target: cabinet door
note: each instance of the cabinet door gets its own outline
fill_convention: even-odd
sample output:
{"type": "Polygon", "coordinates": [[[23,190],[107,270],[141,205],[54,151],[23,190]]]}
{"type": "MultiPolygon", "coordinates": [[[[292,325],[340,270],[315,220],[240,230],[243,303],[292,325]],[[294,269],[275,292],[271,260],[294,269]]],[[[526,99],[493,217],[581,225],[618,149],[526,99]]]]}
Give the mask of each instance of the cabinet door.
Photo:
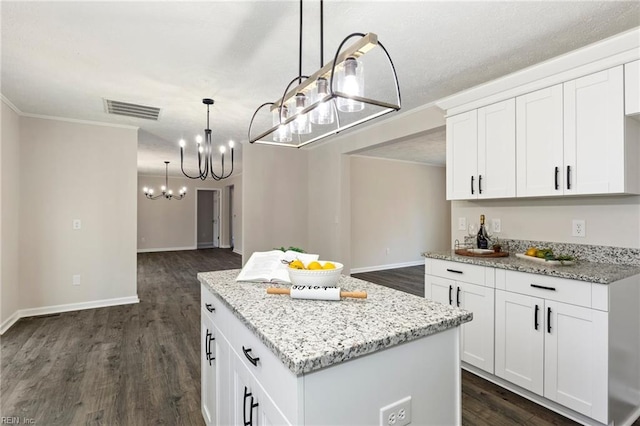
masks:
{"type": "Polygon", "coordinates": [[[447,184],[447,200],[474,199],[478,197],[477,168],[477,109],[446,118],[446,162],[447,184]]]}
{"type": "Polygon", "coordinates": [[[608,330],[607,325],[608,313],[558,302],[545,301],[545,320],[549,321],[545,326],[545,363],[544,396],[574,410],[604,423],[608,422],[607,410],[608,398],[608,330]]]}
{"type": "Polygon", "coordinates": [[[459,295],[462,308],[473,313],[473,320],[462,325],[461,330],[461,360],[493,374],[494,370],[494,297],[495,289],[487,287],[466,283],[457,283],[461,290],[459,295]]]}
{"type": "Polygon", "coordinates": [[[219,424],[216,415],[217,411],[216,390],[217,381],[216,378],[216,346],[214,326],[212,321],[206,313],[202,310],[201,317],[201,408],[204,420],[207,425],[212,425],[219,424]]]}
{"type": "Polygon", "coordinates": [[[455,305],[456,289],[456,285],[455,281],[448,279],[430,275],[426,275],[425,288],[425,297],[427,298],[446,305],[455,305]]]}
{"type": "Polygon", "coordinates": [[[635,115],[640,114],[640,60],[635,60],[637,61],[625,64],[624,68],[625,80],[624,84],[625,86],[625,115],[635,115]]]}
{"type": "Polygon", "coordinates": [[[496,290],[495,345],[495,375],[542,396],[543,392],[544,342],[544,300],[524,295],[496,290]]]}
{"type": "Polygon", "coordinates": [[[478,198],[503,198],[516,196],[516,154],[515,131],[515,98],[504,101],[478,109],[478,198]]]}
{"type": "Polygon", "coordinates": [[[516,123],[517,197],[536,196],[562,195],[563,181],[563,119],[562,84],[536,91],[516,98],[516,123]]]}
{"type": "Polygon", "coordinates": [[[564,194],[594,194],[621,193],[625,191],[624,101],[623,73],[623,65],[564,83],[564,160],[565,164],[563,172],[565,178],[564,187],[564,194]]]}

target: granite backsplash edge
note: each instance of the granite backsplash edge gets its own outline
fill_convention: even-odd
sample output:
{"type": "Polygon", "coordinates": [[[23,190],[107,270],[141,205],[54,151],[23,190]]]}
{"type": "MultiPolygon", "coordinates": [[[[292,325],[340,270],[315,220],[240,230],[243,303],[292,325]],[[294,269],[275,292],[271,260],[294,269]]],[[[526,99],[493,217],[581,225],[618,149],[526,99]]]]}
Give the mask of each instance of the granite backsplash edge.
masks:
{"type": "MultiPolygon", "coordinates": [[[[552,249],[554,253],[570,255],[577,259],[589,262],[640,266],[640,249],[595,245],[564,243],[528,240],[503,239],[498,239],[502,246],[502,250],[511,253],[524,253],[529,247],[548,248],[552,249]]],[[[469,243],[476,240],[475,238],[465,237],[465,242],[469,243]]]]}

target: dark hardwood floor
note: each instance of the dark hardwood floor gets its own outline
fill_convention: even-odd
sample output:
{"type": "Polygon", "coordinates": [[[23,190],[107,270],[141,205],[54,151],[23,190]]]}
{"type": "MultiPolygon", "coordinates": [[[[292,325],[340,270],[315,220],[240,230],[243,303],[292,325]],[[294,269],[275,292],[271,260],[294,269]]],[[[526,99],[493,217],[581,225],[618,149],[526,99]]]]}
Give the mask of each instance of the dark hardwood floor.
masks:
{"type": "MultiPolygon", "coordinates": [[[[240,268],[241,257],[225,249],[202,250],[138,254],[138,286],[139,304],[87,310],[22,319],[0,338],[0,416],[18,416],[23,424],[31,418],[37,425],[203,425],[200,409],[200,287],[196,277],[196,272],[240,268]]],[[[463,372],[463,425],[567,425],[575,423],[467,372],[463,372]]],[[[353,275],[358,277],[422,296],[424,289],[424,266],[353,275]]]]}

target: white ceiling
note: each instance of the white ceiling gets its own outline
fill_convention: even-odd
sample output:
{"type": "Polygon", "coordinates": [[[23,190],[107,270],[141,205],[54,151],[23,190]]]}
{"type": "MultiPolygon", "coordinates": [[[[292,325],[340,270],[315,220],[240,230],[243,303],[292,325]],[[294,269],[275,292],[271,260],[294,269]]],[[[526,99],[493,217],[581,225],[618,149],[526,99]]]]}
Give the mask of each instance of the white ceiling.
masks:
{"type": "MultiPolygon", "coordinates": [[[[279,97],[290,80],[297,75],[298,1],[114,2],[110,1],[56,2],[17,2],[1,1],[1,93],[23,113],[138,126],[140,130],[138,164],[139,172],[164,174],[164,160],[172,160],[172,174],[178,173],[179,153],[177,142],[181,137],[190,140],[206,126],[206,107],[200,102],[204,96],[215,100],[211,115],[214,142],[223,143],[231,139],[245,144],[250,117],[259,105],[279,97]],[[103,98],[159,107],[161,112],[158,122],[105,114],[103,98]]],[[[340,41],[351,32],[376,32],[394,60],[402,93],[403,110],[408,110],[640,25],[640,2],[603,1],[463,2],[453,1],[325,1],[325,62],[332,56],[340,41]]],[[[437,132],[378,148],[372,155],[442,164],[444,134],[437,132]]],[[[319,66],[318,1],[305,1],[303,74],[312,74],[319,66]]]]}

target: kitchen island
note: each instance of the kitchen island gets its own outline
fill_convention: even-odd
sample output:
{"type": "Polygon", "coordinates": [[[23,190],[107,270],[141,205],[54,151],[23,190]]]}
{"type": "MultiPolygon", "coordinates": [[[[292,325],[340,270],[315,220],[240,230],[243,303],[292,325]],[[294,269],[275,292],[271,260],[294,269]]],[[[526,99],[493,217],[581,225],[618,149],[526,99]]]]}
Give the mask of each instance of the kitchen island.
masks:
{"type": "Polygon", "coordinates": [[[459,326],[473,318],[469,312],[343,275],[338,284],[343,290],[368,292],[368,299],[343,299],[339,302],[291,299],[287,296],[266,294],[266,288],[276,284],[235,282],[239,270],[198,273],[202,288],[202,393],[203,415],[207,424],[297,424],[368,425],[387,424],[391,415],[394,425],[413,424],[461,424],[459,326]]]}

